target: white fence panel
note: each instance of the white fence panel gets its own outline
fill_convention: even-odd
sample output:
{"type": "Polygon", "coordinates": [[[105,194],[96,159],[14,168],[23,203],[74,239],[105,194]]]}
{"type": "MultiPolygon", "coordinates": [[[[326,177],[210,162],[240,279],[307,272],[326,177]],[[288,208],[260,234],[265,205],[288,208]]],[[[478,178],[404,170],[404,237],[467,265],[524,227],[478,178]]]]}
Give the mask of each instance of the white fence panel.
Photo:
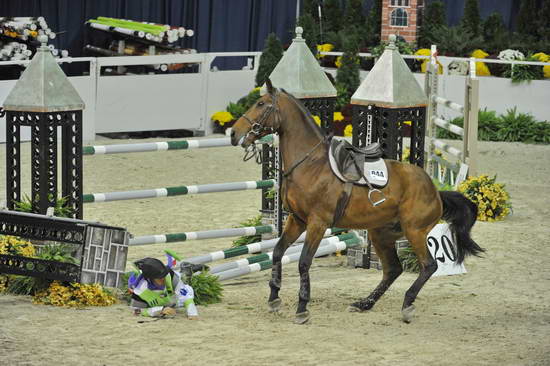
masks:
{"type": "MultiPolygon", "coordinates": [[[[225,110],[230,101],[234,103],[239,99],[249,93],[255,87],[255,78],[258,67],[260,52],[251,52],[247,53],[236,53],[235,56],[248,56],[254,59],[253,65],[250,69],[240,70],[214,71],[209,71],[207,88],[208,92],[208,98],[205,118],[209,119],[212,114],[218,111],[225,110]]],[[[207,64],[210,70],[210,66],[216,57],[225,57],[233,55],[233,53],[211,53],[209,57],[207,64]]]]}
{"type": "Polygon", "coordinates": [[[98,58],[98,69],[102,67],[121,67],[133,65],[147,65],[177,63],[199,63],[199,73],[165,74],[126,75],[97,75],[96,133],[147,131],[179,129],[204,130],[205,123],[204,116],[204,105],[207,97],[205,87],[203,69],[204,55],[172,55],[160,56],[122,57],[114,57],[98,58]]]}

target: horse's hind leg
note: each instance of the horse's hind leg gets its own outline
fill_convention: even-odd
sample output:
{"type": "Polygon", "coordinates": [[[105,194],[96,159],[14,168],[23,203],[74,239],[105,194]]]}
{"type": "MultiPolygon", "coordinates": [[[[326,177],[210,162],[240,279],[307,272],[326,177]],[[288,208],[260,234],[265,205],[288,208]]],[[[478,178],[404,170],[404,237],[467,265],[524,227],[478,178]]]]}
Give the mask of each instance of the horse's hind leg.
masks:
{"type": "Polygon", "coordinates": [[[406,292],[402,309],[403,320],[408,323],[412,320],[413,313],[415,308],[413,304],[419,292],[428,280],[437,269],[437,264],[429,252],[427,246],[427,236],[435,224],[423,229],[411,228],[405,228],[406,236],[416,255],[421,268],[419,275],[413,284],[406,292]]]}
{"type": "Polygon", "coordinates": [[[383,278],[376,288],[365,298],[351,304],[348,311],[363,311],[370,310],[391,285],[399,276],[403,271],[402,266],[398,258],[395,246],[395,241],[402,236],[398,222],[387,227],[368,230],[369,239],[370,239],[382,264],[383,274],[383,278]]]}
{"type": "Polygon", "coordinates": [[[272,260],[272,278],[269,283],[270,288],[271,290],[268,303],[269,309],[272,313],[278,311],[280,307],[281,301],[278,295],[281,287],[282,267],[281,259],[289,245],[295,242],[305,229],[305,225],[291,214],[288,218],[285,225],[283,233],[276,245],[273,251],[272,260]]]}

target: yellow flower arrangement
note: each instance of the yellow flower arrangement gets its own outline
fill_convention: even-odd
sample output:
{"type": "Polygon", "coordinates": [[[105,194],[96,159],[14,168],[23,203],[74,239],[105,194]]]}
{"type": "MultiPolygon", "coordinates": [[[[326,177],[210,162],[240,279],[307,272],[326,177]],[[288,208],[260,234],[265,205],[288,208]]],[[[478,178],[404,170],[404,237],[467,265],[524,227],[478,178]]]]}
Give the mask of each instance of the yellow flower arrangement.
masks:
{"type": "Polygon", "coordinates": [[[32,243],[15,236],[0,235],[0,254],[18,255],[28,257],[34,257],[36,254],[36,250],[32,243]]]}
{"type": "Polygon", "coordinates": [[[533,57],[537,59],[541,62],[549,62],[550,60],[550,56],[542,52],[538,52],[538,53],[533,54],[532,58],[533,57]]]}
{"type": "Polygon", "coordinates": [[[231,121],[234,119],[233,115],[229,112],[225,111],[220,111],[215,113],[211,116],[211,120],[216,122],[221,126],[222,126],[226,123],[231,121]]]}
{"type": "MultiPolygon", "coordinates": [[[[11,255],[15,255],[29,257],[36,257],[36,250],[34,246],[31,242],[27,241],[15,236],[4,235],[0,235],[0,254],[11,255]]],[[[0,275],[0,293],[6,291],[8,280],[8,275],[0,275]]]]}
{"type": "Polygon", "coordinates": [[[335,122],[339,122],[344,120],[344,117],[342,113],[340,112],[334,112],[333,117],[333,121],[335,122]]]}
{"type": "MultiPolygon", "coordinates": [[[[488,68],[484,62],[476,62],[476,75],[479,76],[490,76],[491,74],[488,68]]],[[[471,57],[473,57],[477,59],[481,59],[485,58],[490,55],[489,54],[480,49],[476,49],[471,53],[471,57]]]]}
{"type": "Polygon", "coordinates": [[[317,58],[321,58],[325,56],[325,55],[320,54],[320,52],[330,52],[334,49],[334,45],[330,44],[331,43],[326,43],[324,44],[319,44],[315,47],[317,47],[318,54],[317,52],[317,58]]]}
{"type": "MultiPolygon", "coordinates": [[[[550,62],[550,55],[548,55],[542,52],[538,52],[540,53],[533,54],[533,57],[537,59],[541,62],[550,62]]],[[[550,65],[547,65],[543,66],[543,73],[545,78],[550,78],[550,65]]]]}
{"type": "Polygon", "coordinates": [[[352,124],[349,124],[345,127],[344,132],[344,137],[352,137],[353,133],[353,129],[352,124]]]}
{"type": "MultiPolygon", "coordinates": [[[[424,49],[418,49],[414,54],[414,55],[419,56],[428,56],[432,55],[430,49],[422,48],[424,49]]],[[[428,64],[430,61],[430,59],[418,58],[417,60],[422,62],[421,67],[421,72],[426,73],[428,64]]],[[[443,74],[443,68],[442,64],[438,61],[437,60],[438,68],[438,74],[443,74]]]]}
{"type": "Polygon", "coordinates": [[[312,116],[316,124],[319,126],[321,125],[321,120],[319,116],[315,115],[312,116]]]}
{"type": "Polygon", "coordinates": [[[339,68],[342,66],[342,61],[341,63],[342,56],[338,56],[335,61],[335,65],[338,69],[339,68]]]}
{"type": "Polygon", "coordinates": [[[464,181],[459,185],[458,190],[478,206],[478,220],[491,222],[501,220],[509,214],[511,209],[510,196],[504,188],[504,184],[495,183],[496,177],[491,178],[485,174],[477,177],[471,177],[464,181]]]}
{"type": "Polygon", "coordinates": [[[32,301],[36,304],[42,304],[66,307],[104,306],[109,306],[116,303],[116,298],[108,292],[99,284],[85,284],[73,283],[64,285],[57,281],[53,281],[47,289],[35,294],[32,301]]]}

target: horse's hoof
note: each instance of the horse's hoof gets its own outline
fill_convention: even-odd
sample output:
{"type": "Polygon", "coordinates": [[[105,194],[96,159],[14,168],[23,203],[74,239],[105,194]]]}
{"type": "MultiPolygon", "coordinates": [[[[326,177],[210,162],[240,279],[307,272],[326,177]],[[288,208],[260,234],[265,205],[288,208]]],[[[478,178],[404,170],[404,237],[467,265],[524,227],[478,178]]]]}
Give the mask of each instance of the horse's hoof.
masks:
{"type": "Polygon", "coordinates": [[[294,322],[296,324],[305,324],[310,319],[310,315],[309,311],[305,310],[307,311],[301,313],[297,313],[294,322]]]}
{"type": "Polygon", "coordinates": [[[371,303],[367,301],[358,301],[349,305],[348,310],[350,312],[363,312],[371,309],[374,303],[371,303]]]}
{"type": "Polygon", "coordinates": [[[415,311],[415,307],[414,305],[410,305],[409,307],[402,309],[402,318],[405,323],[410,323],[413,317],[415,311]]]}
{"type": "Polygon", "coordinates": [[[348,306],[348,311],[351,312],[361,312],[366,311],[359,306],[359,305],[352,304],[348,306]]]}
{"type": "Polygon", "coordinates": [[[272,313],[277,312],[281,309],[280,308],[282,302],[280,298],[278,298],[272,301],[268,301],[268,311],[272,313]]]}

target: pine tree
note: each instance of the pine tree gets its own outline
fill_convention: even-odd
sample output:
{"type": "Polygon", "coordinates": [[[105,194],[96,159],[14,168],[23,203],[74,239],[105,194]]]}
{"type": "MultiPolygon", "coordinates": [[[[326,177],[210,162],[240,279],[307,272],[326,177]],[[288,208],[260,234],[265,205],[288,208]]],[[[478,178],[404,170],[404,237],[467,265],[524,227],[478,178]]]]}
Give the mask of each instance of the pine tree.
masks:
{"type": "Polygon", "coordinates": [[[357,44],[351,40],[346,40],[344,43],[343,53],[341,61],[342,65],[337,71],[336,84],[346,88],[348,95],[348,100],[358,87],[360,83],[359,72],[359,60],[357,44]]]}
{"type": "Polygon", "coordinates": [[[368,46],[378,45],[380,43],[381,25],[382,0],[374,0],[373,4],[371,8],[367,17],[365,30],[366,36],[366,42],[368,46]]]}
{"type": "Polygon", "coordinates": [[[365,22],[365,18],[363,14],[363,0],[347,0],[346,5],[344,19],[345,25],[348,27],[363,28],[365,22]]]}
{"type": "Polygon", "coordinates": [[[481,35],[481,30],[480,23],[481,25],[481,20],[479,12],[479,7],[478,0],[466,0],[463,17],[461,21],[461,25],[464,29],[469,31],[474,37],[481,35]]]}
{"type": "Polygon", "coordinates": [[[302,10],[301,15],[305,15],[308,14],[312,16],[317,23],[318,21],[318,0],[302,0],[302,10]]]}
{"type": "Polygon", "coordinates": [[[303,33],[302,37],[306,40],[306,43],[314,55],[317,53],[317,45],[319,42],[319,30],[318,26],[313,18],[310,14],[303,14],[298,18],[297,22],[297,26],[301,26],[303,29],[303,33]]]}
{"type": "Polygon", "coordinates": [[[499,34],[506,32],[506,29],[502,20],[501,14],[497,12],[494,12],[487,17],[483,23],[483,37],[486,42],[491,42],[497,38],[499,34]]]}
{"type": "MultiPolygon", "coordinates": [[[[550,0],[542,0],[541,9],[539,13],[538,25],[539,33],[542,38],[548,42],[550,42],[550,0]]],[[[550,52],[550,48],[548,51],[550,52]]]]}
{"type": "Polygon", "coordinates": [[[525,35],[537,37],[537,25],[535,21],[537,17],[537,11],[536,0],[521,0],[519,12],[517,18],[517,25],[516,29],[518,33],[525,35]]]}
{"type": "Polygon", "coordinates": [[[280,41],[274,33],[270,33],[265,42],[265,46],[260,57],[259,65],[258,70],[256,76],[256,86],[260,86],[263,85],[278,63],[283,55],[283,49],[282,45],[280,41]]]}
{"type": "Polygon", "coordinates": [[[419,46],[428,47],[433,43],[432,34],[437,28],[441,27],[445,27],[447,23],[446,20],[445,5],[440,1],[435,1],[427,5],[424,13],[423,18],[422,25],[419,32],[418,42],[419,46]]]}
{"type": "Polygon", "coordinates": [[[324,3],[323,10],[323,18],[325,30],[327,33],[332,32],[337,32],[342,29],[342,12],[339,5],[339,0],[328,0],[324,3]]]}

